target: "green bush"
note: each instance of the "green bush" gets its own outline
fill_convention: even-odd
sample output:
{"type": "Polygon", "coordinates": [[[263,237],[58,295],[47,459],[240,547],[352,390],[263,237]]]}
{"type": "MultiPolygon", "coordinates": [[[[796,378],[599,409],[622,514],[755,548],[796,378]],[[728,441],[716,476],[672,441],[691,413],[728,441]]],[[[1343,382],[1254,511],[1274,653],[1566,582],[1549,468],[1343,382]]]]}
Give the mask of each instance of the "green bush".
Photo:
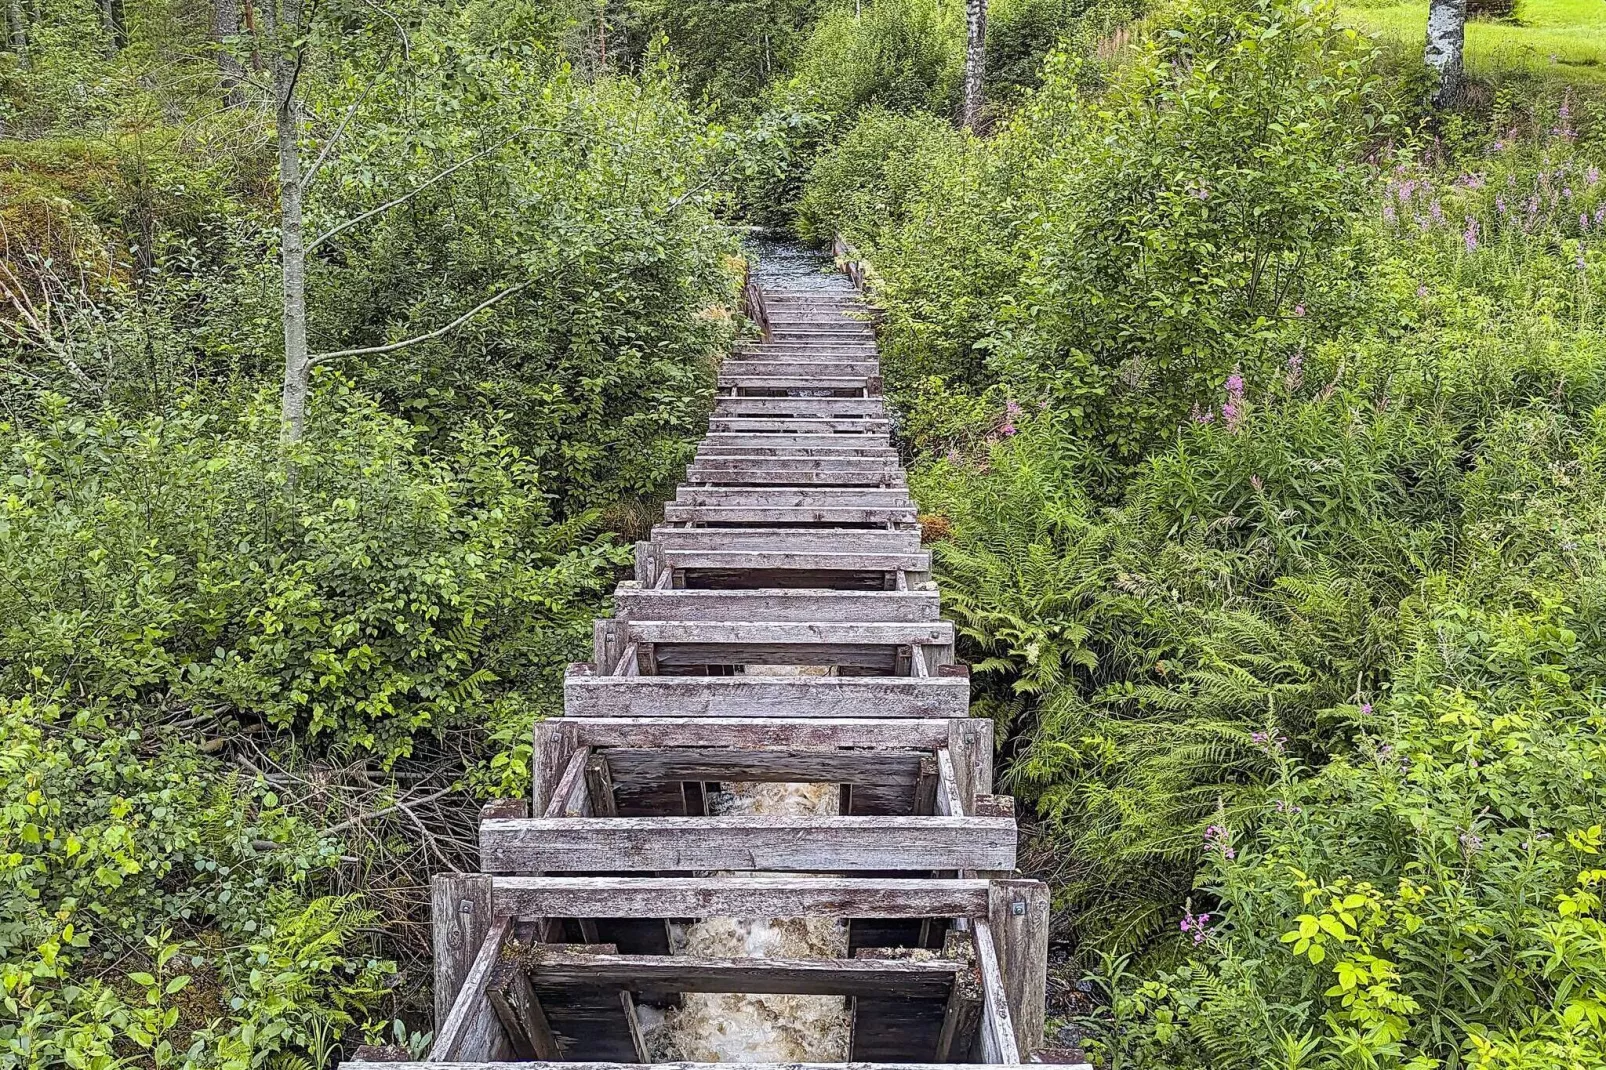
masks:
{"type": "Polygon", "coordinates": [[[445,456],[422,453],[418,429],[379,412],[371,401],[327,382],[307,445],[288,468],[280,456],[277,407],[270,396],[250,399],[231,417],[208,412],[198,399],[168,418],[84,418],[53,400],[36,431],[0,431],[10,492],[0,507],[0,567],[10,579],[0,594],[0,686],[8,693],[141,704],[215,707],[297,732],[306,740],[337,751],[405,755],[415,736],[511,717],[528,724],[537,692],[584,646],[588,619],[624,552],[588,535],[589,515],[554,524],[532,465],[493,427],[464,427],[445,456]]]}

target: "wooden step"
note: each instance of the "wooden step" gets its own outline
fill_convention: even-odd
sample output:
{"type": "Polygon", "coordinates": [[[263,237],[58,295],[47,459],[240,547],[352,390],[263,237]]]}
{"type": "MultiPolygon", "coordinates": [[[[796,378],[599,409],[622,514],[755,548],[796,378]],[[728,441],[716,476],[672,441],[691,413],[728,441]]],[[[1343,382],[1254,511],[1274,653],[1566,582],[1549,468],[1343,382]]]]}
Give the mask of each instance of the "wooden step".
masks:
{"type": "Polygon", "coordinates": [[[812,872],[969,870],[1014,870],[1017,834],[1013,817],[780,816],[748,814],[708,817],[584,818],[487,818],[480,822],[479,845],[482,868],[493,873],[635,872],[669,870],[812,872]]]}
{"type": "Polygon", "coordinates": [[[812,418],[838,416],[884,418],[886,413],[885,403],[879,398],[744,398],[720,397],[715,400],[715,415],[722,417],[750,416],[759,417],[773,416],[792,417],[804,416],[812,418]]]}
{"type": "Polygon", "coordinates": [[[710,433],[703,438],[700,449],[719,449],[723,451],[728,447],[740,452],[740,447],[782,447],[788,449],[824,448],[834,450],[857,450],[869,448],[890,449],[889,441],[884,434],[835,434],[831,433],[801,434],[743,431],[736,432],[710,433]]]}
{"type": "Polygon", "coordinates": [[[572,717],[793,718],[967,718],[970,680],[956,667],[949,667],[953,674],[928,677],[739,676],[717,677],[598,676],[589,665],[572,665],[564,680],[565,713],[572,717]]]}
{"type": "Polygon", "coordinates": [[[665,521],[708,526],[741,525],[871,525],[915,528],[916,513],[913,507],[781,508],[746,506],[687,506],[672,502],[665,505],[665,521]]]}
{"type": "Polygon", "coordinates": [[[865,443],[837,445],[797,445],[789,443],[784,437],[778,440],[753,438],[731,443],[705,443],[698,448],[696,456],[700,458],[723,457],[854,457],[875,458],[897,461],[898,453],[892,446],[865,443]]]}
{"type": "Polygon", "coordinates": [[[914,503],[905,489],[854,487],[682,487],[677,490],[676,505],[787,507],[805,508],[822,507],[913,507],[914,503]]]}
{"type": "Polygon", "coordinates": [[[795,552],[880,553],[917,551],[920,545],[918,532],[853,528],[697,528],[660,525],[652,529],[651,542],[662,551],[693,550],[762,551],[780,553],[795,552]]]}
{"type": "Polygon", "coordinates": [[[822,377],[830,378],[879,376],[881,374],[878,362],[866,360],[827,360],[813,361],[752,358],[725,361],[720,370],[721,376],[822,377]]]}
{"type": "Polygon", "coordinates": [[[492,902],[496,914],[544,917],[696,918],[708,917],[931,918],[963,918],[985,916],[988,912],[990,881],[971,879],[917,879],[771,875],[675,877],[567,876],[531,876],[497,875],[492,877],[492,902]]]}
{"type": "Polygon", "coordinates": [[[709,421],[709,431],[716,433],[795,433],[815,435],[825,432],[859,434],[885,441],[891,426],[889,420],[884,417],[865,418],[852,416],[819,418],[809,417],[765,417],[741,415],[725,416],[715,414],[709,421]]]}
{"type": "Polygon", "coordinates": [[[901,474],[902,468],[894,451],[868,456],[816,453],[807,449],[787,455],[753,455],[734,453],[723,453],[697,456],[696,466],[708,470],[768,469],[780,470],[816,470],[895,471],[901,474]]]}
{"type": "Polygon", "coordinates": [[[892,487],[907,490],[902,469],[891,467],[883,469],[820,471],[767,468],[719,469],[695,464],[687,471],[687,484],[747,485],[780,487],[821,485],[843,487],[892,487]]]}
{"type": "Polygon", "coordinates": [[[648,644],[773,645],[893,646],[934,644],[952,646],[954,639],[953,625],[948,621],[906,622],[802,622],[641,620],[635,618],[618,622],[626,628],[629,641],[648,644]]]}
{"type": "Polygon", "coordinates": [[[877,552],[849,553],[843,552],[731,551],[670,549],[663,551],[664,567],[677,570],[851,572],[914,572],[924,574],[930,572],[930,554],[926,552],[877,552]]]}
{"type": "Polygon", "coordinates": [[[718,377],[717,389],[737,392],[735,396],[771,396],[752,392],[767,391],[785,391],[788,397],[817,397],[828,391],[833,396],[843,395],[880,396],[881,384],[879,377],[779,376],[763,376],[746,373],[721,373],[718,377]]]}
{"type": "Polygon", "coordinates": [[[961,757],[954,759],[956,768],[966,768],[968,756],[981,760],[986,767],[971,790],[984,793],[991,791],[992,722],[985,718],[788,718],[626,717],[590,718],[567,715],[540,722],[536,730],[538,751],[550,745],[550,734],[561,733],[568,748],[590,747],[599,752],[611,748],[645,749],[694,747],[757,750],[838,748],[845,750],[923,750],[934,752],[945,747],[961,757]]]}

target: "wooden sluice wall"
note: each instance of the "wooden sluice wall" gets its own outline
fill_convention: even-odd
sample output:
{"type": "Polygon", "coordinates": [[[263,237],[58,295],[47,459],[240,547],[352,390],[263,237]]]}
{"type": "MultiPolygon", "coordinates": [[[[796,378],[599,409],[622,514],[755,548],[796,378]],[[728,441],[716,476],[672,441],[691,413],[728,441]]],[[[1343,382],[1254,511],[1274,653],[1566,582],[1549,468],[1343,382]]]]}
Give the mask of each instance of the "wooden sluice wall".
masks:
{"type": "Polygon", "coordinates": [[[834,287],[766,287],[746,299],[761,306],[765,340],[742,347],[723,365],[711,427],[663,524],[637,547],[635,580],[619,585],[615,618],[596,621],[593,662],[571,666],[565,685],[565,715],[536,726],[533,799],[491,803],[480,821],[481,874],[437,876],[433,890],[438,1026],[430,1064],[646,1064],[638,1005],[668,1005],[690,991],[849,996],[854,1064],[1026,1063],[1042,1044],[1049,903],[1044,884],[1014,878],[1017,838],[1012,799],[993,793],[993,725],[968,718],[968,667],[955,663],[953,626],[943,619],[902,468],[890,443],[874,335],[856,290],[839,276],[834,287]],[[839,918],[848,925],[847,956],[839,959],[703,958],[670,952],[670,924],[703,917],[777,918],[839,918]],[[710,798],[726,782],[838,784],[840,815],[710,814],[710,798]]]}

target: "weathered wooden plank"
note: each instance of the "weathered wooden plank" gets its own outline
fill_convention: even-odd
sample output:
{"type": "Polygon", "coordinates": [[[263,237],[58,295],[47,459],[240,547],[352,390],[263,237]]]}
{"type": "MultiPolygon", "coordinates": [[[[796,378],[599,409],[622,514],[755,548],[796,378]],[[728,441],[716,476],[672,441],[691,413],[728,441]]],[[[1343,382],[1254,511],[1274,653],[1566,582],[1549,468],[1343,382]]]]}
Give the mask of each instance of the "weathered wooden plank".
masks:
{"type": "Polygon", "coordinates": [[[693,781],[796,783],[875,783],[914,786],[922,750],[856,751],[852,750],[754,749],[706,747],[608,748],[607,757],[610,768],[617,778],[693,781]]]}
{"type": "Polygon", "coordinates": [[[937,768],[937,782],[934,800],[935,812],[940,815],[949,816],[961,816],[970,812],[966,802],[962,798],[950,752],[945,746],[936,750],[935,757],[937,768]]]}
{"type": "Polygon", "coordinates": [[[970,690],[968,677],[897,678],[801,676],[659,677],[609,678],[572,671],[564,681],[565,707],[569,717],[633,717],[676,716],[686,718],[962,718],[967,716],[970,690]]]}
{"type": "Polygon", "coordinates": [[[938,960],[925,961],[858,959],[713,958],[688,955],[655,956],[590,954],[570,949],[550,950],[537,945],[520,957],[524,966],[542,986],[615,987],[631,991],[811,995],[847,995],[900,993],[915,998],[946,998],[963,963],[938,960]]]}
{"type": "Polygon", "coordinates": [[[773,508],[746,506],[687,506],[672,502],[665,505],[666,521],[706,525],[748,524],[897,525],[912,527],[916,521],[916,510],[910,507],[876,508],[773,508]]]}
{"type": "Polygon", "coordinates": [[[944,620],[913,622],[858,622],[836,621],[804,622],[639,620],[633,618],[625,622],[632,642],[653,644],[696,643],[701,645],[738,644],[770,645],[787,644],[874,645],[953,644],[955,636],[953,624],[944,620]]]}
{"type": "Polygon", "coordinates": [[[988,817],[899,817],[747,815],[692,817],[492,819],[481,823],[479,839],[482,864],[489,871],[510,873],[601,871],[708,870],[822,871],[970,869],[1013,870],[1016,859],[1016,829],[1012,820],[988,817]]]}
{"type": "MultiPolygon", "coordinates": [[[[822,373],[806,374],[758,374],[727,363],[716,379],[718,388],[735,390],[754,389],[797,391],[856,391],[861,393],[868,388],[870,376],[832,376],[822,373]]],[[[812,397],[812,394],[798,393],[799,397],[812,397]]]]}
{"type": "Polygon", "coordinates": [[[829,552],[842,554],[919,553],[920,533],[916,531],[846,528],[769,528],[765,527],[722,529],[685,528],[659,526],[652,529],[652,539],[666,554],[678,551],[761,551],[769,553],[803,552],[810,553],[829,552]]]}
{"type": "Polygon", "coordinates": [[[592,810],[587,790],[586,767],[591,755],[590,747],[580,746],[573,752],[562,776],[543,812],[543,817],[552,818],[571,816],[588,816],[592,810]]]}
{"type": "Polygon", "coordinates": [[[492,923],[492,882],[489,876],[478,874],[437,874],[431,880],[431,918],[433,950],[435,1021],[437,1032],[443,1027],[485,941],[492,923]]]}
{"type": "Polygon", "coordinates": [[[504,957],[494,968],[486,994],[507,1036],[514,1059],[555,1060],[561,1058],[561,1052],[538,998],[531,987],[526,972],[512,959],[504,957]]]}
{"type": "Polygon", "coordinates": [[[854,644],[808,644],[796,643],[758,644],[678,643],[651,647],[660,674],[665,667],[704,666],[804,666],[850,668],[874,675],[899,677],[907,674],[910,659],[903,654],[908,648],[854,644]]]}
{"type": "Polygon", "coordinates": [[[697,451],[698,457],[857,457],[896,460],[898,455],[895,449],[889,445],[853,441],[845,445],[816,444],[798,445],[774,441],[774,437],[758,436],[747,436],[745,441],[704,444],[697,451]]]}
{"type": "Polygon", "coordinates": [[[804,454],[787,456],[725,454],[699,455],[692,466],[707,471],[809,471],[832,472],[855,471],[874,472],[903,471],[896,456],[844,456],[804,454]]]}
{"type": "Polygon", "coordinates": [[[809,433],[738,431],[734,432],[710,433],[704,437],[701,446],[709,448],[721,447],[744,448],[774,446],[798,449],[824,448],[839,449],[861,448],[890,449],[889,439],[884,434],[830,433],[809,433]]]}
{"type": "Polygon", "coordinates": [[[982,916],[988,908],[988,881],[807,876],[742,876],[677,878],[549,875],[545,876],[496,876],[491,881],[496,912],[520,916],[642,918],[762,917],[879,918],[949,918],[982,916]]]}
{"type": "Polygon", "coordinates": [[[1046,993],[1046,972],[1049,932],[1049,896],[1047,886],[1040,881],[1009,880],[994,882],[990,890],[989,921],[1004,981],[1006,997],[1011,1008],[1015,1039],[1020,1052],[1028,1055],[1043,1043],[1046,993]]]}
{"type": "MultiPolygon", "coordinates": [[[[860,378],[880,375],[878,361],[866,359],[834,359],[812,360],[800,358],[782,359],[782,354],[754,353],[738,360],[725,361],[720,374],[736,377],[794,377],[817,376],[829,378],[860,378]]],[[[856,354],[843,354],[850,357],[856,354]]]]}
{"type": "Polygon", "coordinates": [[[622,585],[614,593],[616,615],[627,620],[812,622],[827,621],[842,623],[869,622],[935,623],[940,617],[940,600],[937,590],[893,592],[819,590],[806,588],[757,590],[682,589],[647,591],[622,585]]]}
{"type": "Polygon", "coordinates": [[[462,985],[439,1028],[431,1051],[430,1062],[503,1060],[512,1057],[512,1044],[487,996],[488,987],[512,924],[512,917],[502,916],[491,920],[483,940],[476,946],[471,966],[462,979],[462,985]]]}
{"type": "Polygon", "coordinates": [[[985,718],[968,718],[951,722],[949,728],[950,735],[948,747],[953,759],[960,794],[969,807],[977,795],[988,793],[992,791],[994,738],[992,722],[985,718]]]}
{"type": "Polygon", "coordinates": [[[721,397],[716,399],[714,413],[721,416],[759,416],[774,415],[787,416],[799,414],[814,418],[830,416],[884,417],[887,408],[881,398],[755,398],[721,397]]]}
{"type": "Polygon", "coordinates": [[[943,1020],[933,1058],[940,1062],[968,1062],[976,1046],[983,1015],[983,997],[979,980],[975,974],[965,970],[958,977],[945,1006],[943,1020]]]}
{"type": "Polygon", "coordinates": [[[901,469],[872,470],[836,470],[828,471],[764,469],[731,469],[727,470],[707,469],[695,464],[686,471],[687,484],[791,486],[803,486],[894,487],[906,490],[907,484],[901,469]]]}
{"type": "Polygon", "coordinates": [[[664,556],[667,566],[677,569],[741,570],[873,571],[890,572],[900,570],[924,573],[930,572],[930,552],[841,553],[821,552],[682,550],[665,550],[664,556]]]}
{"type": "Polygon", "coordinates": [[[758,487],[681,487],[675,500],[679,505],[793,507],[798,508],[829,507],[914,507],[906,489],[820,487],[816,488],[758,487]]]}
{"type": "Polygon", "coordinates": [[[982,1025],[979,1048],[984,1062],[994,1064],[1019,1064],[1021,1056],[1010,1010],[1009,1000],[991,927],[987,921],[972,918],[971,925],[983,998],[982,1025]]]}
{"type": "Polygon", "coordinates": [[[544,813],[576,747],[572,728],[560,718],[538,721],[534,727],[533,751],[532,812],[544,813]]]}
{"type": "Polygon", "coordinates": [[[745,415],[725,416],[716,413],[709,421],[709,431],[719,433],[795,433],[812,436],[824,433],[841,434],[859,434],[869,438],[885,440],[892,423],[885,416],[867,417],[844,416],[826,417],[769,417],[745,415]]]}
{"type": "MultiPolygon", "coordinates": [[[[937,719],[781,719],[651,717],[643,718],[569,718],[581,743],[596,750],[627,748],[777,749],[781,750],[802,749],[848,748],[890,751],[907,750],[934,750],[948,741],[948,721],[937,719]]],[[[486,816],[528,816],[523,813],[494,813],[486,816]]]]}
{"type": "MultiPolygon", "coordinates": [[[[665,1062],[642,1064],[575,1060],[559,1062],[513,1061],[485,1062],[456,1062],[453,1070],[739,1070],[863,1070],[952,1070],[954,1064],[849,1062],[831,1063],[715,1063],[665,1062]]],[[[367,1062],[348,1060],[340,1064],[344,1070],[441,1070],[437,1063],[405,1062],[367,1062]]],[[[1089,1063],[1061,1064],[1063,1070],[1092,1070],[1089,1063]]],[[[1042,1070],[1041,1064],[1016,1064],[1010,1070],[1042,1070]]]]}

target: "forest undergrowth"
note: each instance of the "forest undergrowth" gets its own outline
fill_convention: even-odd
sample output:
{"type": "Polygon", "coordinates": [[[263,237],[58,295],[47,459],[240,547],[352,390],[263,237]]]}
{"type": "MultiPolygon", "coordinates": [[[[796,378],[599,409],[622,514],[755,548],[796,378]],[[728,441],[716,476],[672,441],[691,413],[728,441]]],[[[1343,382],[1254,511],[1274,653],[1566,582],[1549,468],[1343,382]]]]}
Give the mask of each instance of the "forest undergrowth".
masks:
{"type": "Polygon", "coordinates": [[[530,725],[556,708],[562,666],[588,649],[591,619],[689,457],[738,319],[741,224],[851,240],[870,263],[888,387],[943,591],[1030,836],[1023,858],[1055,891],[1052,1039],[1105,1067],[1576,1070],[1606,1065],[1606,806],[1597,788],[1606,745],[1606,99],[1593,81],[1483,63],[1459,110],[1428,108],[1421,65],[1349,28],[1330,6],[1286,0],[993,0],[982,122],[957,129],[966,24],[954,0],[325,4],[300,37],[225,19],[232,5],[146,0],[39,0],[0,63],[0,1066],[325,1068],[366,1040],[428,1047],[428,872],[472,865],[477,801],[527,789],[530,725]],[[301,441],[282,436],[283,315],[272,64],[301,49],[309,333],[318,368],[301,441]]]}

